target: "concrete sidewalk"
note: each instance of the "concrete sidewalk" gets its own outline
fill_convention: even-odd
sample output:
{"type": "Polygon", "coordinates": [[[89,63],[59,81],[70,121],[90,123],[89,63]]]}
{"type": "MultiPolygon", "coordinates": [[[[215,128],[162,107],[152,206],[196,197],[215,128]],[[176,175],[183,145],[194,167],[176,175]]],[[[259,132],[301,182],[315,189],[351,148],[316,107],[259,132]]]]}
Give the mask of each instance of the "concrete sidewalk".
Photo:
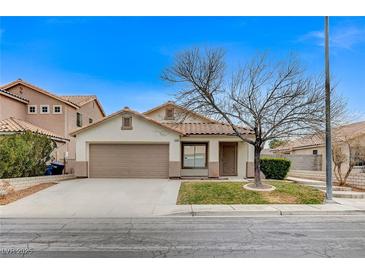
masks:
{"type": "Polygon", "coordinates": [[[293,215],[352,215],[365,214],[365,199],[358,199],[356,202],[351,199],[335,199],[336,203],[330,204],[305,205],[291,204],[252,205],[187,205],[165,206],[157,206],[154,210],[153,215],[158,216],[270,216],[293,215]]]}
{"type": "MultiPolygon", "coordinates": [[[[365,197],[365,192],[354,191],[353,192],[351,187],[337,186],[333,186],[333,197],[338,198],[347,198],[360,199],[364,199],[365,197]]],[[[311,187],[316,188],[323,192],[326,192],[326,183],[323,181],[309,179],[293,177],[287,177],[288,180],[295,182],[302,185],[306,185],[311,187]]]]}

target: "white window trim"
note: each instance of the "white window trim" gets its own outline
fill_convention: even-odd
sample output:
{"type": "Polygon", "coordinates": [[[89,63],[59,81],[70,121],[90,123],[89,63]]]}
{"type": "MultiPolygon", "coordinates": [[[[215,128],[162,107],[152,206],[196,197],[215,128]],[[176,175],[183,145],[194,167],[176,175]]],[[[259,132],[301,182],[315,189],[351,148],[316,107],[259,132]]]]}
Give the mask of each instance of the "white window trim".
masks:
{"type": "Polygon", "coordinates": [[[31,115],[33,114],[37,114],[37,105],[28,105],[28,114],[32,114],[31,115]],[[34,107],[35,108],[35,112],[30,112],[30,107],[34,107]]]}
{"type": "Polygon", "coordinates": [[[40,105],[40,114],[49,114],[50,112],[50,110],[49,105],[40,105]],[[43,112],[42,109],[43,107],[47,107],[48,111],[47,112],[43,112]]]}
{"type": "Polygon", "coordinates": [[[53,114],[62,114],[62,105],[53,105],[53,114]],[[55,108],[58,107],[60,107],[60,112],[55,112],[55,108]]]}

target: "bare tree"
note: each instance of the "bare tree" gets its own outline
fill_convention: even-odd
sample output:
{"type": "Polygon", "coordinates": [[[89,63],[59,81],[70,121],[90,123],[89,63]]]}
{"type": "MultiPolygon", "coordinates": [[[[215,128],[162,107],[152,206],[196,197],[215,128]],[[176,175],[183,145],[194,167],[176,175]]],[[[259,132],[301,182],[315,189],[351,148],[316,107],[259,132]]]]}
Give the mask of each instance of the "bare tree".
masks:
{"type": "Polygon", "coordinates": [[[315,130],[323,129],[325,105],[323,81],[321,77],[316,78],[307,76],[303,68],[295,58],[291,57],[284,61],[273,64],[269,63],[265,55],[260,55],[235,72],[228,82],[225,69],[224,52],[220,49],[209,49],[204,51],[197,49],[192,49],[177,55],[174,64],[163,72],[162,78],[167,81],[179,85],[179,90],[176,95],[176,100],[186,108],[215,118],[231,126],[235,134],[242,140],[254,146],[255,183],[257,188],[263,187],[260,176],[260,155],[265,143],[274,139],[286,139],[292,136],[302,135],[315,130]],[[242,134],[241,126],[253,129],[254,138],[246,134],[242,134]]]}
{"type": "Polygon", "coordinates": [[[360,146],[360,140],[357,138],[351,139],[350,135],[342,138],[344,140],[334,142],[332,149],[332,156],[334,164],[334,174],[341,187],[346,184],[347,180],[353,169],[359,162],[365,162],[365,147],[360,146]],[[346,165],[344,170],[343,165],[346,165]]]}

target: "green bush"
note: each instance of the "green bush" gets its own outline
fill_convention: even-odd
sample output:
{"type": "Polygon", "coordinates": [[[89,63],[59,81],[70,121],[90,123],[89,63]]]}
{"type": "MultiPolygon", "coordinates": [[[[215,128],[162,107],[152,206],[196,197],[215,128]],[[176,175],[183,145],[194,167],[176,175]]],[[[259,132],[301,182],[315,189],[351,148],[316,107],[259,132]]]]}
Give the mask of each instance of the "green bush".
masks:
{"type": "Polygon", "coordinates": [[[286,176],[290,168],[291,163],[290,160],[289,160],[282,158],[264,158],[260,159],[261,170],[264,174],[267,179],[276,179],[281,180],[285,179],[286,176]]]}
{"type": "Polygon", "coordinates": [[[25,134],[16,134],[0,137],[0,178],[8,178],[23,177],[44,175],[46,164],[51,158],[51,154],[56,146],[55,142],[45,136],[28,132],[23,133],[25,134]]]}

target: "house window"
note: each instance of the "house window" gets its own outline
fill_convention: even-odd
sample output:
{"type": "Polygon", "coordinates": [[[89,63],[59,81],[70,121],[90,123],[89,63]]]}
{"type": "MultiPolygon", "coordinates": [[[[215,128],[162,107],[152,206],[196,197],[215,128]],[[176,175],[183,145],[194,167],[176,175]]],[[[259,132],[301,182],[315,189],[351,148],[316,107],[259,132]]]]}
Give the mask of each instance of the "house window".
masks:
{"type": "Polygon", "coordinates": [[[205,143],[196,143],[194,144],[190,143],[187,143],[183,144],[183,168],[206,168],[207,166],[207,144],[205,143]]]}
{"type": "Polygon", "coordinates": [[[82,127],[82,114],[77,112],[77,116],[76,123],[77,127],[82,127]]]}
{"type": "Polygon", "coordinates": [[[174,108],[166,108],[165,115],[165,120],[174,120],[174,108]]]}
{"type": "Polygon", "coordinates": [[[313,155],[318,155],[318,150],[313,150],[313,155]]]}
{"type": "Polygon", "coordinates": [[[62,106],[58,105],[54,105],[53,108],[53,113],[56,114],[62,114],[62,106]]]}
{"type": "Polygon", "coordinates": [[[36,114],[37,112],[37,106],[35,105],[28,105],[28,114],[36,114]]]}
{"type": "Polygon", "coordinates": [[[130,116],[124,116],[122,119],[122,130],[128,130],[132,129],[132,117],[130,116]]]}
{"type": "Polygon", "coordinates": [[[89,118],[89,124],[93,123],[93,119],[91,118],[89,118]]]}
{"type": "Polygon", "coordinates": [[[47,105],[40,105],[40,113],[43,114],[48,114],[49,112],[49,106],[47,105]]]}

